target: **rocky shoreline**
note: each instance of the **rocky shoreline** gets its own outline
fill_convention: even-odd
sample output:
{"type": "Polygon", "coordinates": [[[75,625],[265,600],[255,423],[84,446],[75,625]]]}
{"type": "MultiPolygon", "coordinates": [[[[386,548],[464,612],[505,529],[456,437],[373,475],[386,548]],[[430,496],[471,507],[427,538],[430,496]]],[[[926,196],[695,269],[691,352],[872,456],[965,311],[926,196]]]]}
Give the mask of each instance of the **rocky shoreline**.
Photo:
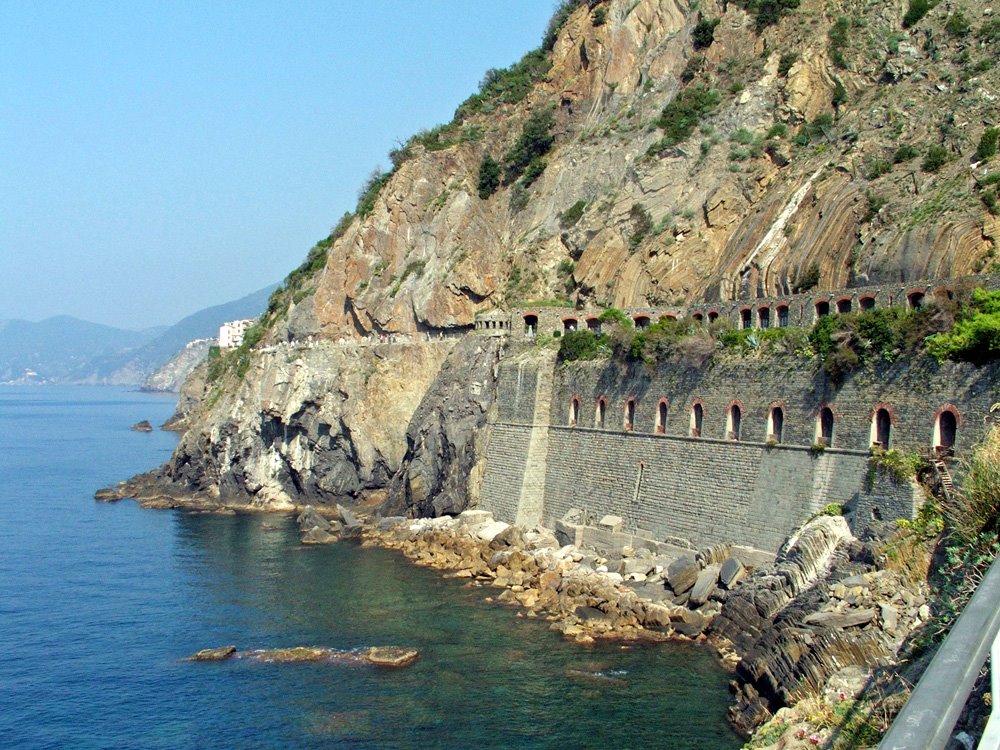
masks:
{"type": "MultiPolygon", "coordinates": [[[[734,726],[747,736],[764,731],[783,747],[816,746],[811,739],[833,730],[808,723],[817,711],[799,711],[794,707],[823,703],[825,715],[834,710],[827,699],[861,701],[876,672],[883,675],[898,665],[898,656],[910,638],[930,617],[925,583],[876,563],[879,544],[855,539],[842,516],[822,516],[810,520],[788,539],[771,563],[744,564],[730,546],[722,545],[698,551],[678,548],[666,555],[658,544],[626,546],[614,554],[560,542],[556,532],[540,527],[525,529],[494,520],[491,513],[477,509],[438,518],[370,517],[340,506],[300,508],[297,518],[303,545],[329,544],[345,541],[397,550],[416,565],[431,567],[472,586],[499,590],[485,600],[519,608],[519,616],[546,620],[565,637],[585,645],[600,639],[697,642],[713,647],[733,679],[735,702],[729,714],[734,726]]],[[[222,505],[213,497],[177,497],[152,474],[97,491],[95,498],[107,502],[134,498],[142,507],[220,513],[274,511],[247,505],[222,505]]]]}

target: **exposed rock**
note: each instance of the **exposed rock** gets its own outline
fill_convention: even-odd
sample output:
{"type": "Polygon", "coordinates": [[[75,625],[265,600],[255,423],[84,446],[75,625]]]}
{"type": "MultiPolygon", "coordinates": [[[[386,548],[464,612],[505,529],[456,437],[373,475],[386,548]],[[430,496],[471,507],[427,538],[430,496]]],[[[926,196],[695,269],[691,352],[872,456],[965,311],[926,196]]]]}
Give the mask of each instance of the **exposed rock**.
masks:
{"type": "Polygon", "coordinates": [[[296,663],[322,661],[330,658],[333,652],[329,649],[317,647],[292,647],[250,652],[249,656],[257,660],[272,663],[296,663]]]}
{"type": "Polygon", "coordinates": [[[730,557],[723,564],[719,573],[719,581],[726,589],[732,589],[745,576],[746,570],[742,563],[738,559],[730,557]]]}
{"type": "Polygon", "coordinates": [[[372,647],[367,652],[366,657],[373,665],[388,667],[401,667],[410,665],[419,657],[419,651],[415,649],[409,649],[397,647],[372,647]]]}
{"type": "Polygon", "coordinates": [[[318,527],[313,527],[302,535],[301,542],[304,544],[329,544],[337,541],[337,537],[318,527]]]}
{"type": "Polygon", "coordinates": [[[698,575],[695,583],[691,589],[690,594],[689,603],[693,606],[700,606],[707,603],[709,596],[715,588],[717,583],[721,566],[717,563],[713,563],[701,570],[698,575]]]}
{"type": "Polygon", "coordinates": [[[308,531],[315,528],[324,531],[330,530],[330,521],[318,513],[311,505],[307,505],[302,512],[296,519],[300,529],[308,531]]]}
{"type": "Polygon", "coordinates": [[[151,424],[147,420],[143,420],[133,425],[130,429],[134,431],[145,432],[152,432],[153,428],[151,424]]]}
{"type": "Polygon", "coordinates": [[[230,658],[237,652],[237,648],[233,645],[220,647],[205,649],[199,651],[188,658],[192,661],[222,661],[230,658]]]}
{"type": "Polygon", "coordinates": [[[672,591],[676,594],[683,594],[694,586],[701,570],[701,564],[693,557],[681,557],[670,564],[666,572],[666,580],[672,591]]]}

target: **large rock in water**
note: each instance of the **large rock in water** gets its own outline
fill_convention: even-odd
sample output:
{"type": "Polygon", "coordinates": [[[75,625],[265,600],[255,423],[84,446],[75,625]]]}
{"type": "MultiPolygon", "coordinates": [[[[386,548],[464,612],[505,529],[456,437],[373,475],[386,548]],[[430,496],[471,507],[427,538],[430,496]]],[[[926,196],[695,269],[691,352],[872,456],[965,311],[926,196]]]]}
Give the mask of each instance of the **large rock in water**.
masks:
{"type": "Polygon", "coordinates": [[[419,657],[419,651],[415,649],[410,649],[398,647],[372,647],[367,652],[366,657],[369,662],[377,666],[392,667],[403,667],[413,663],[419,657]]]}
{"type": "Polygon", "coordinates": [[[304,531],[308,531],[314,528],[317,528],[323,531],[328,531],[330,528],[330,521],[318,513],[312,505],[307,505],[303,510],[296,520],[300,528],[304,531]]]}
{"type": "Polygon", "coordinates": [[[235,655],[237,649],[235,645],[231,645],[215,648],[203,649],[192,655],[188,660],[195,661],[220,661],[228,659],[235,655]]]}

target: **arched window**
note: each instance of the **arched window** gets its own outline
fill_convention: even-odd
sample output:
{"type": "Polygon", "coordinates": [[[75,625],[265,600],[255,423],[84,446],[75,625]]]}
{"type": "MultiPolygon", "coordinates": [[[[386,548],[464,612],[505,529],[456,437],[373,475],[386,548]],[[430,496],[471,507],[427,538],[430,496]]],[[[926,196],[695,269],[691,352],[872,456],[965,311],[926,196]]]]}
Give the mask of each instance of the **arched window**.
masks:
{"type": "Polygon", "coordinates": [[[758,320],[759,328],[764,329],[770,328],[770,308],[766,307],[762,307],[758,309],[758,320]]]}
{"type": "Polygon", "coordinates": [[[690,424],[690,433],[692,437],[699,438],[702,434],[704,415],[704,408],[701,402],[696,402],[692,405],[690,424]]]}
{"type": "Polygon", "coordinates": [[[676,321],[678,317],[672,313],[667,313],[662,315],[661,315],[659,319],[661,322],[665,320],[676,321]]]}
{"type": "Polygon", "coordinates": [[[709,322],[713,322],[717,320],[719,316],[719,312],[715,310],[708,312],[708,318],[709,322]]]}
{"type": "Polygon", "coordinates": [[[832,409],[828,406],[822,406],[817,415],[817,419],[815,439],[815,443],[828,447],[832,447],[834,424],[834,414],[832,409]]]}
{"type": "Polygon", "coordinates": [[[917,309],[923,306],[925,296],[923,291],[915,290],[907,294],[907,301],[910,308],[917,309]]]}
{"type": "Polygon", "coordinates": [[[769,411],[767,426],[767,440],[770,441],[782,442],[783,436],[784,410],[780,405],[772,405],[769,411]]]}
{"type": "Polygon", "coordinates": [[[859,299],[859,306],[863,312],[871,310],[875,308],[876,302],[875,298],[871,296],[867,296],[859,299]]]}
{"type": "Polygon", "coordinates": [[[563,327],[564,331],[576,331],[578,322],[576,318],[569,317],[563,319],[563,327]]]}
{"type": "Polygon", "coordinates": [[[815,303],[815,310],[817,319],[824,317],[830,314],[830,305],[828,300],[822,300],[815,303]]]}
{"type": "Polygon", "coordinates": [[[605,425],[607,405],[607,399],[601,396],[596,403],[595,418],[595,427],[598,429],[604,429],[605,425]]]}
{"type": "Polygon", "coordinates": [[[741,310],[740,315],[741,329],[748,329],[752,327],[751,319],[751,312],[750,308],[745,308],[741,310]]]}
{"type": "Polygon", "coordinates": [[[636,399],[631,397],[626,400],[624,418],[624,430],[629,431],[634,430],[636,407],[636,399]]]}
{"type": "Polygon", "coordinates": [[[727,415],[726,428],[727,439],[737,441],[740,439],[740,435],[742,418],[742,409],[738,403],[734,403],[730,405],[727,415]]]}
{"type": "Polygon", "coordinates": [[[533,314],[527,314],[523,316],[525,330],[525,334],[530,337],[535,335],[537,333],[538,323],[538,316],[533,314]]]}
{"type": "Polygon", "coordinates": [[[789,307],[786,305],[781,305],[777,307],[778,327],[783,328],[789,326],[789,307]]]}
{"type": "Polygon", "coordinates": [[[889,409],[879,404],[874,411],[872,416],[871,433],[871,445],[876,445],[886,450],[890,448],[892,419],[889,409]]]}
{"type": "Polygon", "coordinates": [[[850,298],[842,298],[836,302],[837,312],[840,314],[846,314],[852,312],[852,303],[850,298]]]}
{"type": "Polygon", "coordinates": [[[938,410],[934,425],[932,440],[932,444],[936,452],[941,455],[954,455],[959,419],[958,411],[950,404],[938,410]]]}
{"type": "Polygon", "coordinates": [[[698,322],[703,322],[704,318],[704,317],[703,313],[699,312],[697,312],[693,314],[693,319],[698,322]]]}
{"type": "Polygon", "coordinates": [[[574,396],[571,401],[570,409],[569,422],[569,426],[577,426],[579,422],[580,412],[580,399],[574,396]]]}
{"type": "Polygon", "coordinates": [[[650,317],[645,315],[638,315],[633,318],[634,324],[637,329],[644,329],[650,327],[650,317]]]}
{"type": "Polygon", "coordinates": [[[668,403],[666,399],[661,399],[658,404],[656,422],[656,432],[660,434],[665,433],[668,413],[668,403]]]}
{"type": "Polygon", "coordinates": [[[587,329],[596,334],[601,334],[601,321],[596,317],[591,317],[586,319],[587,329]]]}

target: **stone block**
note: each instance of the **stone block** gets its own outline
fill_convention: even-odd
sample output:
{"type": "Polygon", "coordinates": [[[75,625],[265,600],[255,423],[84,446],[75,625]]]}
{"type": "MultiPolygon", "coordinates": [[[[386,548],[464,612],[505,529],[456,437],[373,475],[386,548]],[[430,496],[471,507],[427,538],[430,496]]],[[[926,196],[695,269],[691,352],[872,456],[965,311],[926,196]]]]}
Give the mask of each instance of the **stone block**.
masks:
{"type": "Polygon", "coordinates": [[[727,589],[731,589],[745,577],[746,570],[743,564],[735,557],[729,557],[722,565],[719,575],[719,580],[723,587],[727,589]]]}
{"type": "Polygon", "coordinates": [[[678,595],[685,593],[695,585],[701,570],[699,562],[692,556],[688,556],[677,559],[668,566],[666,573],[666,580],[672,591],[678,595]]]}
{"type": "Polygon", "coordinates": [[[475,530],[475,534],[480,540],[491,542],[497,536],[510,527],[510,524],[500,521],[493,521],[482,526],[475,530]]]}
{"type": "Polygon", "coordinates": [[[487,510],[475,509],[466,510],[459,514],[458,519],[461,523],[467,527],[473,527],[492,522],[494,519],[493,513],[487,510]]]}
{"type": "Polygon", "coordinates": [[[622,517],[609,514],[602,517],[598,523],[598,527],[604,529],[614,532],[620,532],[624,525],[624,520],[622,517]]]}
{"type": "Polygon", "coordinates": [[[690,592],[690,598],[689,603],[693,606],[700,606],[706,603],[710,595],[717,585],[720,571],[722,565],[716,564],[711,564],[701,570],[690,592]]]}

